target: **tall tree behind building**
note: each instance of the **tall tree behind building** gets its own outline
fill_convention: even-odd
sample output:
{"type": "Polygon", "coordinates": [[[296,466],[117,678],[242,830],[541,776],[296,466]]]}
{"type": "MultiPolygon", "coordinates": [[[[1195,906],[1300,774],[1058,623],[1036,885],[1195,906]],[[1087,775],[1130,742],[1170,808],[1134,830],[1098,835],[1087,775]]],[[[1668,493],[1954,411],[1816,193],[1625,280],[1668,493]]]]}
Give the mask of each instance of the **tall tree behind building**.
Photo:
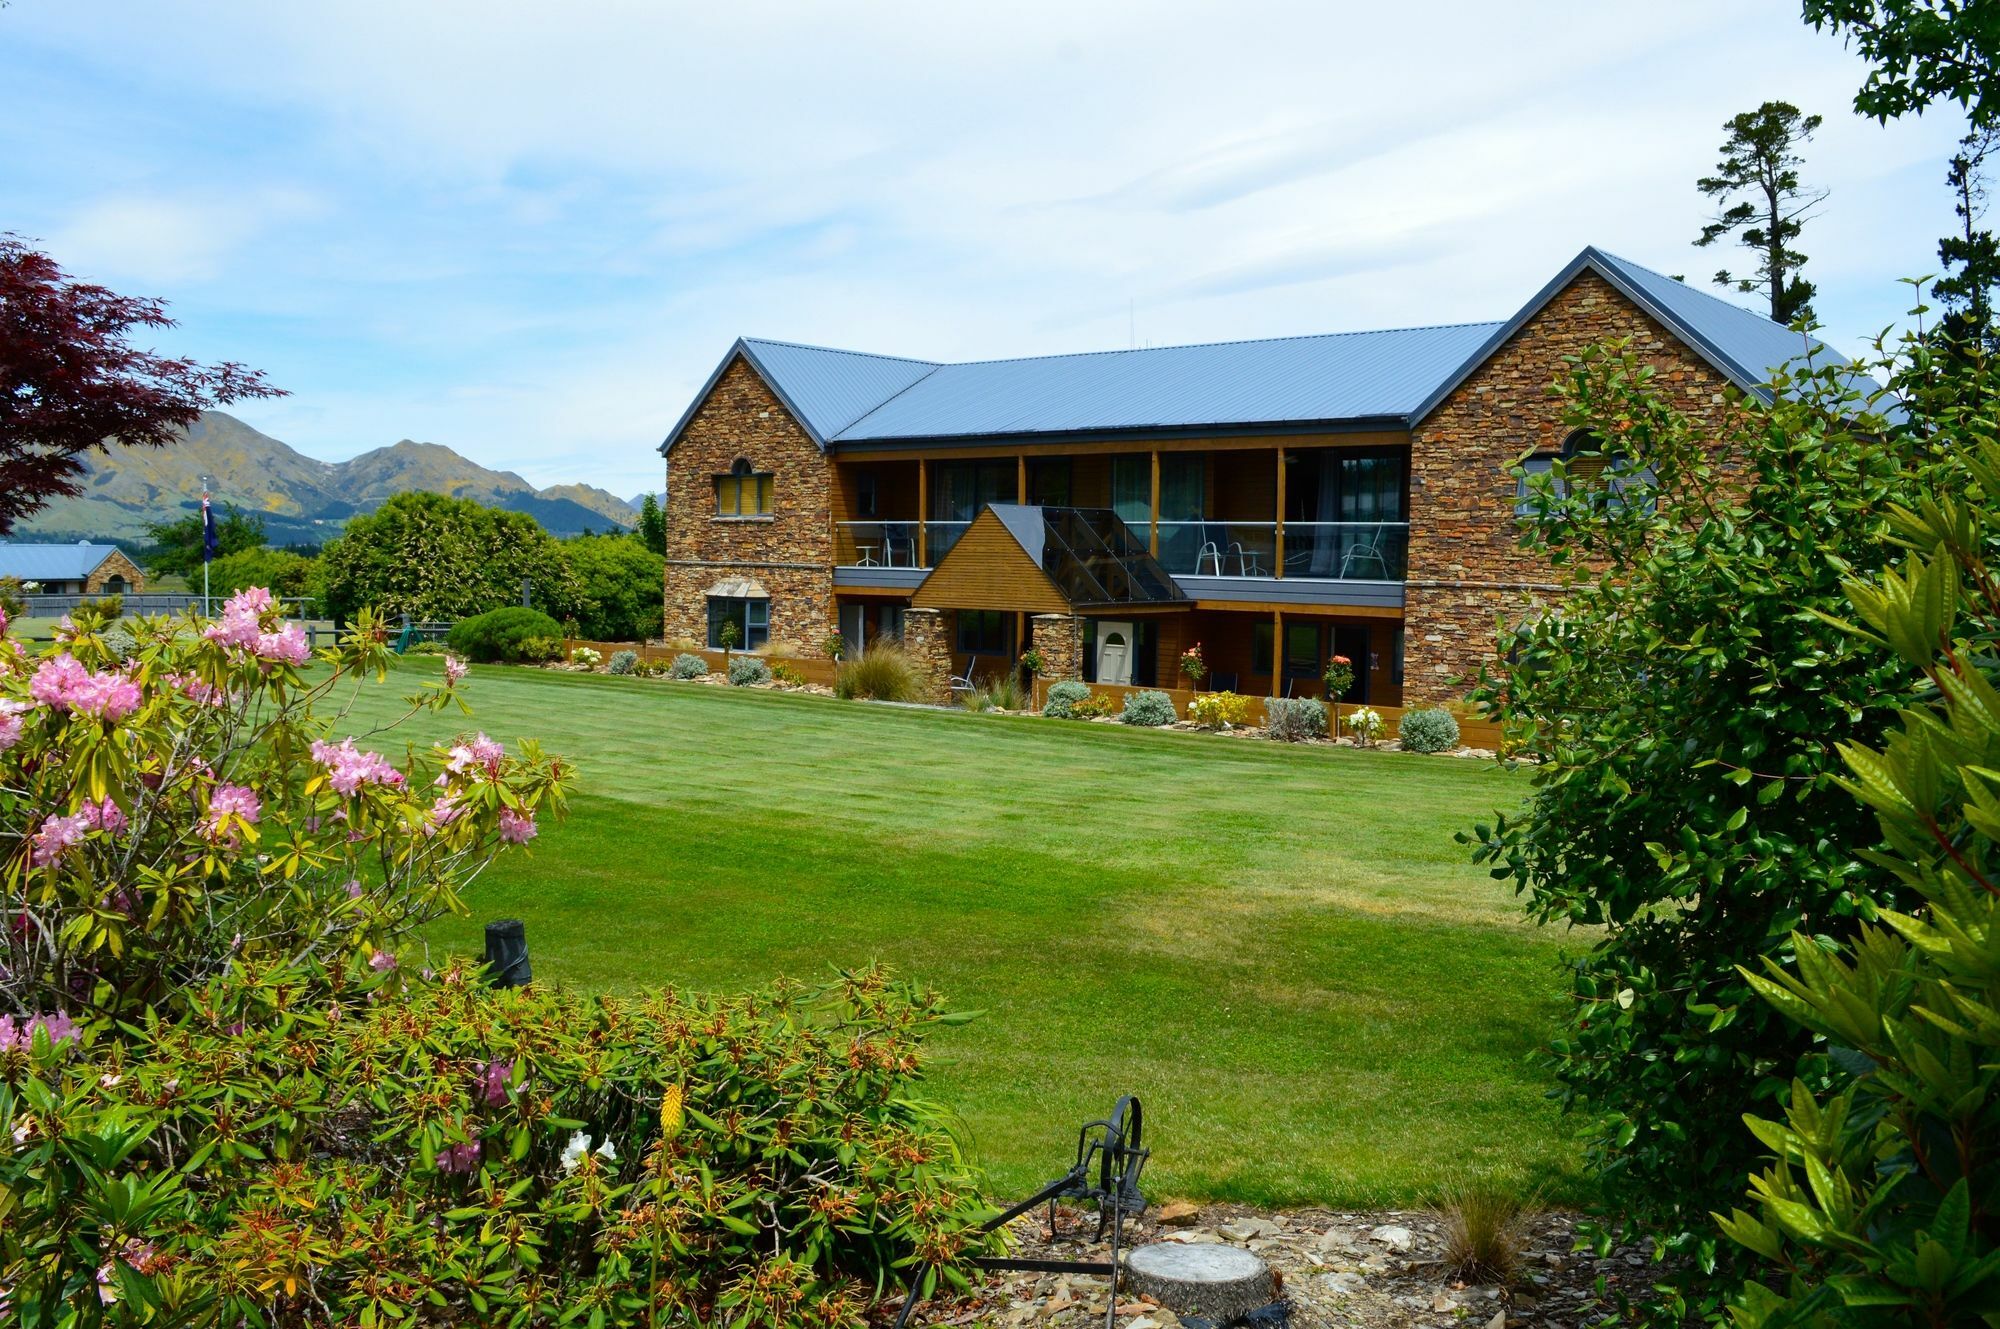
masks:
{"type": "Polygon", "coordinates": [[[1939,241],[1938,253],[1944,272],[1933,284],[1933,293],[1947,309],[1942,329],[1949,340],[1963,344],[1989,344],[1993,337],[1993,291],[2000,283],[2000,239],[1981,225],[1988,203],[1986,164],[1991,153],[2000,145],[2000,127],[1976,128],[1961,141],[1960,150],[1951,160],[1946,182],[1952,188],[1959,230],[1939,241]]]}
{"type": "Polygon", "coordinates": [[[1811,301],[1817,288],[1798,273],[1808,256],[1793,247],[1814,210],[1828,196],[1827,191],[1804,188],[1797,172],[1803,161],[1798,150],[1822,124],[1822,116],[1804,114],[1796,107],[1783,101],[1767,101],[1755,111],[1740,113],[1724,124],[1727,134],[1715,174],[1698,180],[1698,190],[1716,201],[1718,212],[1694,243],[1703,248],[1730,236],[1758,255],[1755,274],[1741,277],[1726,269],[1717,270],[1715,283],[1745,293],[1764,292],[1773,319],[1784,324],[1812,314],[1811,301]]]}

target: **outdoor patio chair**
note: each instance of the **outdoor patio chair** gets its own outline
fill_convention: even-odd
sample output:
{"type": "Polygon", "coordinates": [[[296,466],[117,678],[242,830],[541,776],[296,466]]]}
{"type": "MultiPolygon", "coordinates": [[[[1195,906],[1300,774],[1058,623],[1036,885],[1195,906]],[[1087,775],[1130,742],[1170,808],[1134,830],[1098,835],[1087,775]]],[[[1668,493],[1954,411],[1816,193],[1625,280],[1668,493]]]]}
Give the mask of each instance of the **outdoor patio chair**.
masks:
{"type": "Polygon", "coordinates": [[[949,690],[955,694],[962,694],[974,691],[978,686],[976,681],[978,656],[968,656],[964,674],[950,677],[948,684],[949,690]]]}
{"type": "Polygon", "coordinates": [[[1340,576],[1344,579],[1350,575],[1350,569],[1357,565],[1373,564],[1381,579],[1389,579],[1388,564],[1379,544],[1380,532],[1372,532],[1367,537],[1358,539],[1343,551],[1340,568],[1340,576]]]}
{"type": "Polygon", "coordinates": [[[888,523],[883,526],[884,565],[888,567],[900,567],[913,568],[917,566],[915,536],[907,523],[888,523]]]}

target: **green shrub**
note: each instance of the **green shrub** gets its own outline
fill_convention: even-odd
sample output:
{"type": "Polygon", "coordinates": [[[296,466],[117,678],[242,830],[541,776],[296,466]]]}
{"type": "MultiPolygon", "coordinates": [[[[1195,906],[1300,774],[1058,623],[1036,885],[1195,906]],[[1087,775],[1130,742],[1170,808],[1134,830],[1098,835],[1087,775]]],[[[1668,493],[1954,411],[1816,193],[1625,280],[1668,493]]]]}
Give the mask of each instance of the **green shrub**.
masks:
{"type": "Polygon", "coordinates": [[[637,672],[639,658],[635,650],[626,649],[614,652],[607,665],[607,672],[613,675],[631,675],[637,672]]]}
{"type": "Polygon", "coordinates": [[[122,594],[112,593],[79,600],[77,608],[94,610],[107,620],[117,619],[123,615],[124,599],[122,594]]]}
{"type": "Polygon", "coordinates": [[[592,647],[580,646],[570,650],[567,657],[570,664],[593,670],[603,661],[602,653],[592,647]]]}
{"type": "Polygon", "coordinates": [[[1452,750],[1459,745],[1460,732],[1457,720],[1450,712],[1441,708],[1405,711],[1400,724],[1398,737],[1403,750],[1421,753],[1438,753],[1452,750]]]}
{"type": "Polygon", "coordinates": [[[0,613],[10,620],[18,620],[26,615],[27,603],[21,579],[14,577],[0,578],[0,613]]]}
{"type": "Polygon", "coordinates": [[[134,632],[130,627],[121,622],[104,629],[97,634],[105,649],[119,661],[129,660],[137,653],[138,645],[134,632]]]}
{"type": "Polygon", "coordinates": [[[509,606],[458,621],[449,631],[448,640],[451,649],[461,657],[476,663],[517,663],[540,659],[560,658],[560,626],[546,614],[526,607],[509,606]],[[557,642],[553,654],[540,654],[547,649],[538,643],[536,655],[529,655],[528,642],[537,638],[557,642]]]}
{"type": "Polygon", "coordinates": [[[1086,701],[1092,694],[1088,685],[1076,680],[1064,680],[1053,684],[1047,689],[1043,715],[1055,718],[1073,718],[1074,709],[1077,703],[1086,701]]]}
{"type": "Polygon", "coordinates": [[[806,678],[798,669],[788,663],[782,662],[771,663],[771,677],[773,681],[786,688],[796,688],[805,686],[806,678]]]}
{"type": "Polygon", "coordinates": [[[2000,1178],[2000,1068],[1993,1053],[2000,1024],[2000,657],[2000,451],[1980,385],[1953,460],[1966,474],[1889,510],[1892,533],[1912,551],[1901,568],[1846,585],[1863,639],[1923,679],[1923,701],[1906,706],[1883,742],[1840,744],[1847,774],[1837,783],[1875,816],[1885,848],[1870,855],[1910,891],[1920,911],[1884,910],[1844,945],[1794,931],[1791,966],[1770,955],[1749,981],[1777,1013],[1823,1039],[1840,1076],[1829,1088],[1795,1077],[1782,1121],[1750,1117],[1750,1129],[1774,1157],[1750,1182],[1754,1214],[1738,1209],[1720,1223],[1732,1239],[1770,1264],[1782,1287],[1749,1282],[1734,1312],[1738,1325],[1976,1325],[1991,1322],[2000,1298],[2000,1239],[1991,1220],[1995,1184],[2000,1178]]]}
{"type": "Polygon", "coordinates": [[[404,653],[410,656],[439,657],[449,654],[449,647],[443,642],[432,640],[421,640],[412,644],[404,653]]]}
{"type": "Polygon", "coordinates": [[[521,646],[521,660],[526,663],[545,663],[560,660],[565,656],[563,638],[551,636],[534,636],[526,639],[521,646]]]}
{"type": "Polygon", "coordinates": [[[707,661],[703,657],[687,653],[683,653],[676,656],[668,667],[668,676],[674,679],[686,681],[705,677],[710,671],[707,661]]]}
{"type": "Polygon", "coordinates": [[[737,656],[730,660],[727,672],[728,683],[735,686],[747,686],[771,682],[773,672],[764,660],[755,656],[737,656]]]}
{"type": "Polygon", "coordinates": [[[89,1034],[9,1057],[0,1093],[0,1191],[9,1201],[0,1238],[0,1275],[22,1324],[557,1324],[559,1310],[601,1309],[606,1324],[734,1324],[859,1329],[880,1288],[895,1297],[914,1263],[938,1261],[961,1287],[984,1208],[946,1117],[915,1094],[924,1035],[952,1019],[933,995],[864,970],[812,991],[795,985],[731,1000],[668,991],[635,997],[592,997],[554,989],[490,990],[459,966],[430,981],[389,973],[328,1003],[255,965],[240,977],[189,993],[190,1014],[131,1046],[89,1034]],[[408,1319],[418,1288],[438,1308],[408,1319]]]}
{"type": "Polygon", "coordinates": [[[1473,697],[1530,762],[1531,797],[1464,836],[1493,875],[1523,894],[1531,918],[1589,941],[1568,967],[1560,1027],[1544,1043],[1559,1102],[1579,1127],[1585,1165],[1618,1223],[1662,1251],[1690,1322],[1712,1314],[1736,1253],[1718,1241],[1709,1215],[1734,1201],[1758,1154],[1736,1123],[1775,1104],[1789,1078],[1818,1058],[1814,1037],[1757,1000],[1739,969],[1791,952],[1794,927],[1837,939],[1899,893],[1891,875],[1864,858],[1879,836],[1873,820],[1835,787],[1834,737],[1873,743],[1913,690],[1893,659],[1822,618],[1848,612],[1841,579],[1879,569],[1895,556],[1884,513],[1913,492],[1906,465],[1930,465],[1935,421],[1918,390],[1906,424],[1889,424],[1852,398],[1847,369],[1824,366],[1778,382],[1774,399],[1692,420],[1641,350],[1623,342],[1570,359],[1561,385],[1566,424],[1612,441],[1584,462],[1643,485],[1644,502],[1583,470],[1528,476],[1521,544],[1565,585],[1561,612],[1527,617],[1506,630],[1473,697]]]}
{"type": "Polygon", "coordinates": [[[1093,693],[1072,703],[1070,707],[1070,718],[1074,719],[1091,720],[1110,717],[1120,712],[1120,705],[1108,694],[1093,693]]]}
{"type": "Polygon", "coordinates": [[[1206,728],[1242,727],[1250,723],[1254,707],[1252,699],[1228,691],[1199,694],[1190,704],[1188,717],[1193,723],[1206,728]]]}
{"type": "Polygon", "coordinates": [[[1127,725],[1154,727],[1172,724],[1178,719],[1175,706],[1170,696],[1164,692],[1148,690],[1129,694],[1126,698],[1119,719],[1127,725]]]}
{"type": "Polygon", "coordinates": [[[922,688],[914,662],[897,640],[879,637],[868,643],[860,655],[848,659],[840,665],[835,686],[836,695],[846,699],[867,699],[898,702],[914,702],[922,699],[922,688]]]}
{"type": "Polygon", "coordinates": [[[1264,703],[1266,721],[1265,728],[1269,737],[1277,741],[1296,742],[1326,737],[1328,733],[1327,705],[1315,698],[1295,698],[1269,697],[1264,703]]]}

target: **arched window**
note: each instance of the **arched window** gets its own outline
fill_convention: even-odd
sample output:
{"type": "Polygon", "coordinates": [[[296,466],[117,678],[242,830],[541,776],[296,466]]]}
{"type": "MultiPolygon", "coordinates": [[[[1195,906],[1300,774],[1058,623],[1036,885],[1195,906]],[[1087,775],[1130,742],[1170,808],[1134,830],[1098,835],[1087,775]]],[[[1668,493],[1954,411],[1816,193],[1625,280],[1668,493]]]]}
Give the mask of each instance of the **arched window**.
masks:
{"type": "Polygon", "coordinates": [[[1642,500],[1650,511],[1655,478],[1653,470],[1631,455],[1607,455],[1599,438],[1589,429],[1576,429],[1566,436],[1558,450],[1534,453],[1521,463],[1517,479],[1516,516],[1526,516],[1534,510],[1532,478],[1552,472],[1556,461],[1562,462],[1562,473],[1552,483],[1554,497],[1597,495],[1606,509],[1621,507],[1636,494],[1643,495],[1642,500]]]}
{"type": "Polygon", "coordinates": [[[714,477],[716,515],[722,517],[751,517],[773,515],[773,474],[756,471],[747,458],[737,458],[728,474],[714,477]]]}

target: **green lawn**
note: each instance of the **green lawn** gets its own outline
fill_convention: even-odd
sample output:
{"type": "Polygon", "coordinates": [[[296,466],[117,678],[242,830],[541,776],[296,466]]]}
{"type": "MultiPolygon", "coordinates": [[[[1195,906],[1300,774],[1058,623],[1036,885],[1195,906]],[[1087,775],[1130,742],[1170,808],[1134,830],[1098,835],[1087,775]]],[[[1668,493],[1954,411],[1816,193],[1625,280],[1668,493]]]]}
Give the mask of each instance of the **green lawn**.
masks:
{"type": "MultiPolygon", "coordinates": [[[[1420,1199],[1452,1175],[1497,1174],[1575,1194],[1573,1156],[1527,1057],[1554,1008],[1560,938],[1528,927],[1507,891],[1470,866],[1451,832],[1523,795],[1525,780],[1489,764],[840,702],[812,697],[515,669],[477,669],[469,683],[475,723],[501,739],[534,736],[581,767],[570,819],[481,879],[472,894],[475,917],[438,926],[438,943],[475,950],[484,919],[524,917],[537,977],[596,990],[669,982],[723,990],[880,959],[987,1016],[935,1039],[929,1093],[961,1111],[999,1191],[1019,1191],[1063,1170],[1075,1126],[1130,1091],[1147,1102],[1155,1192],[1281,1203],[1376,1204],[1420,1199]]],[[[364,688],[356,728],[389,714],[402,687],[364,688]]],[[[414,722],[415,737],[459,727],[450,714],[414,722]]]]}

